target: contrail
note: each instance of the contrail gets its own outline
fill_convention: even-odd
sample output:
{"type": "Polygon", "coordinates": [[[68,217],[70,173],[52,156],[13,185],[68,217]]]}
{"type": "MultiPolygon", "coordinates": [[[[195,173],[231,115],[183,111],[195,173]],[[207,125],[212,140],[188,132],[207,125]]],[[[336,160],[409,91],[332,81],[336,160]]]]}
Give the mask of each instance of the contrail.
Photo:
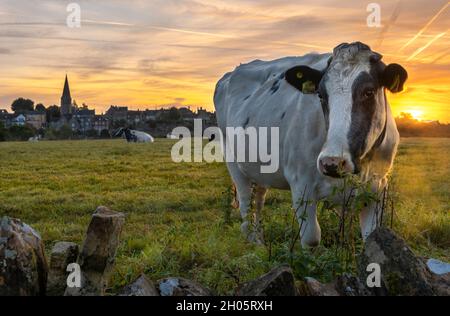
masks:
{"type": "Polygon", "coordinates": [[[412,38],[405,44],[400,48],[400,52],[401,51],[408,46],[420,36],[421,36],[424,31],[434,22],[445,9],[449,6],[450,2],[446,2],[448,3],[436,13],[421,30],[412,38]]]}
{"type": "Polygon", "coordinates": [[[415,57],[427,48],[437,40],[446,34],[446,32],[444,32],[439,34],[438,34],[425,45],[422,47],[416,50],[407,60],[408,61],[412,60],[415,57]]]}
{"type": "MultiPolygon", "coordinates": [[[[184,33],[189,34],[207,36],[228,39],[240,39],[240,37],[233,35],[206,32],[194,31],[176,28],[171,28],[159,26],[146,26],[149,28],[168,31],[184,33]]],[[[283,45],[291,46],[304,47],[325,50],[330,50],[330,47],[323,46],[305,43],[303,42],[299,42],[291,43],[293,42],[275,41],[270,41],[248,38],[245,40],[256,42],[269,43],[283,45]]]]}
{"type": "Polygon", "coordinates": [[[119,22],[109,21],[102,21],[88,20],[84,20],[84,19],[80,21],[83,23],[85,23],[83,22],[90,24],[104,25],[121,26],[125,26],[129,27],[136,26],[133,24],[119,22]]]}
{"type": "Polygon", "coordinates": [[[376,46],[376,47],[380,48],[384,40],[385,35],[388,31],[392,25],[394,25],[397,19],[401,12],[402,1],[400,0],[398,0],[396,5],[392,14],[388,22],[382,29],[380,32],[376,46]]]}
{"type": "Polygon", "coordinates": [[[440,60],[446,57],[448,57],[448,53],[450,52],[450,49],[448,49],[443,52],[445,53],[443,53],[432,61],[431,64],[434,64],[440,60]]]}

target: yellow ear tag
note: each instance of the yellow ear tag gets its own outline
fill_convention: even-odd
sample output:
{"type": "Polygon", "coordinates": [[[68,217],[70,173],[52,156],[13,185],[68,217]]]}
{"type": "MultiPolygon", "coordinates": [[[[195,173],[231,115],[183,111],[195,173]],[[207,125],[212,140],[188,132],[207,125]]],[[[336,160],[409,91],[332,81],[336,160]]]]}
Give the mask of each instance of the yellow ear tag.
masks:
{"type": "Polygon", "coordinates": [[[315,84],[311,81],[307,81],[303,83],[301,91],[306,94],[310,93],[314,93],[316,89],[315,88],[315,84]]]}
{"type": "Polygon", "coordinates": [[[397,91],[399,87],[400,80],[399,75],[396,75],[394,80],[390,88],[391,91],[397,91]]]}
{"type": "Polygon", "coordinates": [[[298,79],[301,79],[303,76],[302,72],[298,72],[296,76],[298,79]]]}

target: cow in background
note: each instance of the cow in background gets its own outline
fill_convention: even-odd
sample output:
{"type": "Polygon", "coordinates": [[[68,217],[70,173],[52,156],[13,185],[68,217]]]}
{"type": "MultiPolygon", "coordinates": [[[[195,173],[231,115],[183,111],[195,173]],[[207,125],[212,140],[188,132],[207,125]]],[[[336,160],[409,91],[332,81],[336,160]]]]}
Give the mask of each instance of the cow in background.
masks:
{"type": "Polygon", "coordinates": [[[139,131],[128,129],[130,128],[119,128],[117,132],[113,135],[116,137],[120,137],[125,136],[127,142],[149,143],[153,143],[154,142],[154,138],[150,135],[147,133],[139,131]]]}

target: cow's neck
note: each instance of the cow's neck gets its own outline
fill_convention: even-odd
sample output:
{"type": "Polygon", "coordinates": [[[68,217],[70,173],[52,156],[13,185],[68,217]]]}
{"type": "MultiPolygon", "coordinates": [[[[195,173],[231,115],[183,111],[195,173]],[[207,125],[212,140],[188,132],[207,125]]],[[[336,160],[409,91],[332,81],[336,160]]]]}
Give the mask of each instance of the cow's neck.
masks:
{"type": "Polygon", "coordinates": [[[372,147],[367,154],[365,158],[369,160],[371,160],[373,156],[376,151],[383,143],[386,137],[387,132],[388,118],[388,114],[387,101],[386,96],[384,96],[385,100],[385,120],[383,129],[379,136],[374,143],[372,147]]]}

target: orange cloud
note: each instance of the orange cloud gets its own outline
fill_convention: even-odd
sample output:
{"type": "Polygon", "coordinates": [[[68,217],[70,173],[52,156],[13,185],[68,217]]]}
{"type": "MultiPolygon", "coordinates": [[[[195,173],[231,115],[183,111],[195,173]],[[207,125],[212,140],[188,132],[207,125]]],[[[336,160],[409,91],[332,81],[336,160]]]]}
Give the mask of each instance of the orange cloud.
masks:
{"type": "Polygon", "coordinates": [[[409,110],[421,111],[423,118],[450,122],[448,107],[450,76],[449,40],[450,14],[446,1],[413,0],[397,3],[386,0],[378,1],[382,9],[382,28],[369,28],[366,24],[366,4],[360,1],[332,2],[324,0],[280,1],[227,0],[192,0],[135,2],[131,5],[118,0],[80,1],[82,13],[82,28],[70,29],[64,23],[67,14],[64,2],[53,0],[42,1],[39,6],[31,7],[27,0],[2,0],[0,11],[0,108],[7,108],[16,97],[23,96],[48,105],[59,103],[65,73],[68,73],[73,96],[79,104],[86,103],[102,112],[111,104],[124,105],[137,109],[171,104],[201,106],[213,110],[212,97],[216,82],[225,73],[241,63],[257,59],[271,59],[292,55],[301,55],[312,51],[328,52],[340,42],[364,41],[385,56],[385,61],[403,64],[409,73],[408,90],[402,94],[389,96],[395,114],[409,110]]]}

